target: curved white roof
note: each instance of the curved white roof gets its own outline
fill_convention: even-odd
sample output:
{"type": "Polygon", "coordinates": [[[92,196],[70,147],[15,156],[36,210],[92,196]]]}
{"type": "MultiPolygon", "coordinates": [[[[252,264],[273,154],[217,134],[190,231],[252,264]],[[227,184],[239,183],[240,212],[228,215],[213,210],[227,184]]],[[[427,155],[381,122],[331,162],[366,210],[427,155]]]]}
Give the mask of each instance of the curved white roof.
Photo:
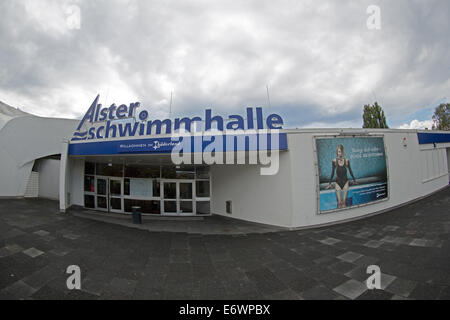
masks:
{"type": "Polygon", "coordinates": [[[24,116],[33,116],[30,114],[10,106],[0,101],[0,130],[4,127],[7,122],[14,118],[24,116]]]}

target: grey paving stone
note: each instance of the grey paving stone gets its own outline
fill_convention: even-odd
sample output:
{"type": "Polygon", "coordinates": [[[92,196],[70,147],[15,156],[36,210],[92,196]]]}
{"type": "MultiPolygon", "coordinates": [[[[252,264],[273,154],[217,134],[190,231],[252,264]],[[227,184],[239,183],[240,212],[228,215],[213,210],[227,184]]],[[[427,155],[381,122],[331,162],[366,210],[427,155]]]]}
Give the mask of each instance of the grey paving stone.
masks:
{"type": "Polygon", "coordinates": [[[80,235],[73,234],[71,233],[67,233],[69,234],[64,234],[63,237],[67,239],[74,240],[76,240],[80,238],[80,235]]]}
{"type": "Polygon", "coordinates": [[[12,253],[10,251],[3,247],[4,248],[0,248],[0,258],[3,258],[11,255],[12,253]]]}
{"type": "Polygon", "coordinates": [[[54,249],[52,249],[48,252],[50,253],[57,256],[62,257],[68,254],[69,253],[68,251],[56,248],[54,249]]]}
{"type": "Polygon", "coordinates": [[[13,254],[23,251],[23,249],[20,245],[16,244],[12,244],[10,245],[6,245],[5,248],[7,250],[12,254],[13,254]]]}
{"type": "Polygon", "coordinates": [[[367,291],[367,286],[364,284],[360,282],[353,279],[352,279],[333,289],[336,292],[352,300],[357,298],[366,291],[367,291]]]}
{"type": "Polygon", "coordinates": [[[110,289],[115,293],[123,294],[125,296],[131,296],[134,292],[136,285],[137,282],[134,280],[119,278],[113,278],[109,284],[108,287],[110,289]]]}
{"type": "Polygon", "coordinates": [[[41,237],[49,235],[50,233],[44,230],[40,230],[33,233],[39,236],[43,236],[41,237]]]}
{"type": "Polygon", "coordinates": [[[28,200],[0,201],[0,271],[0,299],[10,299],[14,297],[5,290],[13,288],[18,299],[188,299],[356,299],[439,299],[446,299],[450,293],[450,278],[447,267],[450,256],[450,216],[442,215],[442,206],[447,206],[450,199],[450,188],[405,208],[401,208],[388,213],[340,225],[300,231],[267,230],[271,233],[259,233],[263,229],[215,218],[186,222],[190,227],[177,228],[178,222],[151,221],[154,231],[142,230],[68,215],[60,222],[55,214],[56,203],[34,199],[31,205],[28,200]],[[82,291],[76,292],[67,290],[65,269],[72,264],[80,265],[82,272],[82,291]],[[365,290],[366,267],[373,264],[380,265],[382,273],[382,290],[365,290]],[[21,253],[24,248],[34,248],[45,253],[33,258],[21,253]],[[418,210],[428,213],[417,217],[412,214],[418,210]],[[21,247],[10,248],[14,254],[5,247],[14,244],[21,247]],[[42,230],[50,233],[46,235],[33,234],[42,230]],[[425,240],[411,244],[414,239],[425,240]],[[222,234],[213,234],[218,229],[222,234]],[[353,253],[362,255],[357,258],[353,253]]]}
{"type": "Polygon", "coordinates": [[[334,238],[329,237],[329,238],[324,239],[319,241],[320,242],[327,245],[333,245],[337,243],[341,242],[341,240],[334,238]]]}
{"type": "Polygon", "coordinates": [[[444,289],[444,287],[433,285],[432,285],[425,283],[418,283],[412,291],[409,296],[409,298],[411,298],[421,300],[433,300],[438,299],[441,293],[444,289]]]}
{"type": "Polygon", "coordinates": [[[382,273],[381,274],[381,290],[386,290],[386,289],[391,283],[397,279],[397,277],[388,274],[382,273]]]}
{"type": "Polygon", "coordinates": [[[362,256],[362,257],[358,259],[353,263],[359,266],[367,268],[368,266],[375,265],[378,263],[379,259],[371,256],[362,256]]]}
{"type": "Polygon", "coordinates": [[[25,250],[22,252],[32,258],[35,258],[43,254],[44,254],[44,252],[39,250],[35,248],[30,248],[25,250]]]}
{"type": "Polygon", "coordinates": [[[413,281],[407,280],[400,278],[396,278],[395,280],[386,287],[386,291],[388,291],[397,295],[397,296],[401,296],[407,298],[415,287],[416,287],[417,283],[413,281]]]}
{"type": "Polygon", "coordinates": [[[349,251],[337,257],[339,259],[350,263],[354,262],[363,256],[364,255],[353,252],[349,251]]]}
{"type": "Polygon", "coordinates": [[[339,294],[323,285],[318,285],[301,293],[300,295],[303,299],[308,300],[331,300],[335,299],[339,297],[339,294]]]}
{"type": "Polygon", "coordinates": [[[416,239],[418,238],[414,239],[409,243],[410,246],[414,246],[425,247],[427,246],[427,240],[425,239],[416,239]]]}
{"type": "Polygon", "coordinates": [[[21,280],[18,281],[12,284],[3,290],[6,295],[8,295],[14,299],[24,299],[29,297],[34,294],[37,290],[31,287],[27,284],[21,280]]]}
{"type": "Polygon", "coordinates": [[[357,300],[391,300],[394,296],[394,294],[387,292],[383,290],[377,289],[372,289],[366,291],[357,298],[357,300]]]}
{"type": "Polygon", "coordinates": [[[372,248],[376,248],[380,247],[383,243],[382,241],[374,240],[370,240],[364,244],[364,246],[372,248]]]}
{"type": "Polygon", "coordinates": [[[399,229],[399,226],[394,226],[390,225],[385,227],[384,226],[383,231],[395,231],[399,229]]]}
{"type": "Polygon", "coordinates": [[[0,237],[4,239],[8,239],[23,235],[27,234],[26,233],[18,229],[13,229],[8,231],[2,235],[0,237]]]}

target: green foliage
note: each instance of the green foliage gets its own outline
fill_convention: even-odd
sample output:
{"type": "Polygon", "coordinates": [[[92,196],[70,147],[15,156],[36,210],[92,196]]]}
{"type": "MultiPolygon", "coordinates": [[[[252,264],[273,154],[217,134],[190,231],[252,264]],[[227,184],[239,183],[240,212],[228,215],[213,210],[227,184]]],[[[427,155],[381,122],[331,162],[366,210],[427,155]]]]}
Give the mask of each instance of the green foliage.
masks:
{"type": "Polygon", "coordinates": [[[434,123],[433,126],[433,130],[442,130],[449,131],[450,129],[450,103],[446,103],[446,104],[443,103],[436,107],[435,112],[432,118],[434,123]]]}
{"type": "Polygon", "coordinates": [[[365,105],[364,107],[363,120],[363,128],[389,128],[386,122],[386,120],[383,109],[381,107],[376,101],[374,105],[365,105]]]}

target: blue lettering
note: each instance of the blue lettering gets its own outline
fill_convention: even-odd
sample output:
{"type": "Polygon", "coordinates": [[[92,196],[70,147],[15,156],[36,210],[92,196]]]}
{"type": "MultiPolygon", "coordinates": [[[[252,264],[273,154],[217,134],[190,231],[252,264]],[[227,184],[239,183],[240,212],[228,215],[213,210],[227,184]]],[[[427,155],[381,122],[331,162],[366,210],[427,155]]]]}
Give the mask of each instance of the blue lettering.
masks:
{"type": "Polygon", "coordinates": [[[127,135],[127,130],[128,132],[128,136],[134,136],[137,130],[139,123],[136,122],[133,127],[133,129],[131,128],[131,124],[129,123],[125,124],[124,128],[123,125],[124,124],[119,124],[119,133],[120,137],[123,137],[127,135]]]}
{"type": "Polygon", "coordinates": [[[88,140],[91,140],[95,138],[95,127],[93,127],[89,129],[89,135],[88,140]]]}
{"type": "MultiPolygon", "coordinates": [[[[123,119],[129,117],[135,117],[136,111],[140,106],[139,102],[132,103],[128,106],[123,104],[118,107],[114,104],[107,108],[102,108],[102,105],[98,103],[99,99],[99,94],[97,96],[80,122],[72,140],[74,141],[81,140],[104,139],[128,136],[132,137],[137,134],[141,136],[148,135],[171,134],[173,130],[177,131],[183,128],[188,132],[197,131],[197,126],[194,130],[192,123],[203,123],[202,118],[196,116],[192,117],[176,118],[172,124],[172,119],[158,120],[147,120],[149,116],[149,112],[143,109],[139,114],[139,118],[132,123],[111,124],[116,119],[123,119]],[[88,130],[80,131],[87,122],[93,123],[106,121],[106,124],[97,128],[93,127],[88,130]]],[[[262,107],[252,108],[250,107],[246,109],[246,119],[242,116],[234,114],[229,116],[225,124],[227,130],[235,130],[256,129],[261,130],[265,128],[270,129],[281,129],[284,123],[282,117],[277,114],[271,114],[264,120],[263,111],[262,107]]],[[[224,131],[224,119],[221,115],[213,116],[211,109],[205,109],[204,128],[204,130],[209,132],[213,127],[220,131],[224,131]]],[[[249,143],[246,139],[245,146],[249,143]]]]}
{"type": "Polygon", "coordinates": [[[116,113],[116,117],[119,119],[125,118],[126,116],[126,114],[128,110],[127,111],[127,106],[123,104],[124,105],[120,105],[117,109],[116,113]]]}
{"type": "Polygon", "coordinates": [[[93,121],[95,110],[96,107],[99,99],[99,95],[97,95],[96,99],[95,99],[86,113],[80,123],[77,128],[77,131],[79,131],[83,125],[86,120],[90,120],[89,121],[91,124],[93,121]]]}
{"type": "Polygon", "coordinates": [[[113,114],[116,109],[117,108],[115,104],[112,104],[109,109],[109,114],[108,118],[109,120],[113,120],[114,118],[113,114]]]}
{"type": "Polygon", "coordinates": [[[135,109],[139,108],[140,107],[140,103],[138,102],[134,102],[136,103],[132,103],[130,104],[129,113],[129,117],[133,117],[134,115],[135,109]]]}
{"type": "Polygon", "coordinates": [[[108,109],[109,108],[105,108],[101,109],[100,113],[101,117],[100,116],[99,121],[105,121],[107,117],[108,109]]]}
{"type": "Polygon", "coordinates": [[[175,131],[180,129],[181,124],[184,123],[185,125],[185,130],[189,132],[191,131],[191,123],[195,121],[200,121],[201,123],[202,119],[199,117],[195,117],[191,119],[186,117],[184,118],[181,119],[181,120],[178,118],[175,119],[174,128],[175,131]]]}
{"type": "Polygon", "coordinates": [[[270,129],[281,129],[283,124],[283,121],[281,117],[277,114],[271,114],[267,119],[267,127],[270,129]]]}
{"type": "Polygon", "coordinates": [[[105,138],[109,138],[110,136],[110,131],[112,130],[113,133],[112,133],[111,137],[114,138],[116,137],[117,126],[113,124],[114,125],[111,125],[111,121],[107,121],[106,125],[106,129],[105,138]]]}
{"type": "Polygon", "coordinates": [[[96,138],[99,139],[103,138],[102,134],[101,136],[101,131],[102,131],[106,128],[103,126],[99,126],[101,127],[98,127],[96,135],[96,138]]]}
{"type": "Polygon", "coordinates": [[[160,120],[147,121],[147,135],[151,135],[152,133],[152,127],[155,126],[156,128],[156,132],[153,134],[161,134],[162,129],[162,125],[164,124],[166,128],[166,134],[170,134],[171,132],[172,124],[170,119],[167,119],[162,121],[160,120]]]}
{"type": "Polygon", "coordinates": [[[237,120],[228,122],[227,127],[227,129],[234,130],[240,130],[238,129],[244,130],[244,120],[241,116],[237,115],[232,115],[228,117],[230,118],[228,119],[235,119],[237,120]]]}
{"type": "Polygon", "coordinates": [[[212,122],[215,121],[217,124],[217,130],[222,131],[223,131],[223,118],[220,116],[215,116],[211,118],[211,113],[212,113],[211,109],[207,109],[205,112],[205,131],[207,131],[211,130],[212,126],[212,122]]]}

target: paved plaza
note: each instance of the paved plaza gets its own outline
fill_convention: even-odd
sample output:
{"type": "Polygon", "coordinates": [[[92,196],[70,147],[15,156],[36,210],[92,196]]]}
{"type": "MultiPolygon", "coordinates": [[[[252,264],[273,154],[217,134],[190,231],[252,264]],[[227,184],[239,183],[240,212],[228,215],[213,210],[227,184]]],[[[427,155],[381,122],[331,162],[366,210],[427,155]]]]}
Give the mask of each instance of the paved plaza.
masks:
{"type": "Polygon", "coordinates": [[[450,299],[450,187],[430,197],[398,209],[365,219],[333,226],[297,231],[288,231],[214,217],[191,221],[145,221],[146,227],[138,229],[122,224],[83,217],[87,212],[70,211],[66,214],[59,214],[57,202],[38,199],[0,200],[0,299],[450,299]],[[71,265],[78,265],[81,269],[82,290],[68,290],[66,268],[71,265]],[[370,276],[366,273],[368,265],[379,265],[381,273],[381,290],[368,290],[365,281],[370,276]]]}

